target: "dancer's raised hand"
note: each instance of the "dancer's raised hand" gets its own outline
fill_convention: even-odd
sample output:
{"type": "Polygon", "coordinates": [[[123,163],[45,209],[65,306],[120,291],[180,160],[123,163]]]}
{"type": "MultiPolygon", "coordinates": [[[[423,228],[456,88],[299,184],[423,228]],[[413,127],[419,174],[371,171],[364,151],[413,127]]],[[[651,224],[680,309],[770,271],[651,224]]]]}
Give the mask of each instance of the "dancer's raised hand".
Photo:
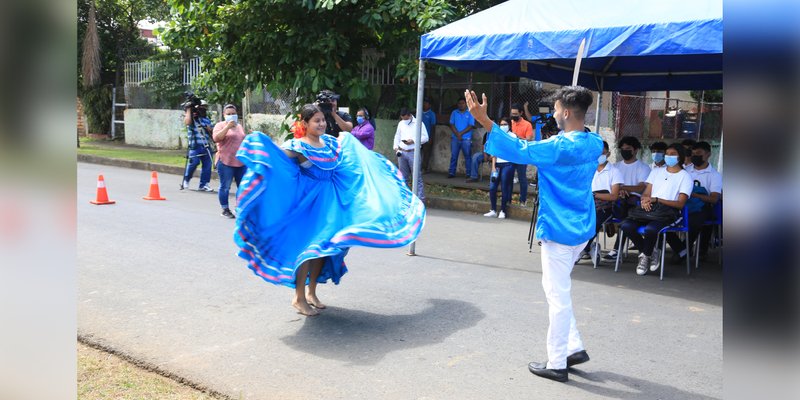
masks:
{"type": "Polygon", "coordinates": [[[465,90],[465,97],[468,109],[470,113],[478,123],[479,122],[488,131],[491,131],[493,122],[489,118],[487,113],[488,105],[488,101],[486,95],[482,93],[482,102],[479,102],[475,91],[465,90]]]}

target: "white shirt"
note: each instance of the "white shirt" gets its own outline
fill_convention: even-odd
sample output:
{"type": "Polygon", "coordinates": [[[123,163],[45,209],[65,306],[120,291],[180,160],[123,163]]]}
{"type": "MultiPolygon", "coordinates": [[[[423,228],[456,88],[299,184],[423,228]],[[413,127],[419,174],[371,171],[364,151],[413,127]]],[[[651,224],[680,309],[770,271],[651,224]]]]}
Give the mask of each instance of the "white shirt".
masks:
{"type": "MultiPolygon", "coordinates": [[[[684,164],[683,167],[684,170],[688,172],[691,172],[694,168],[694,167],[693,163],[689,162],[688,164],[684,164]]],[[[688,156],[687,158],[689,158],[688,156]]]]}
{"type": "MultiPolygon", "coordinates": [[[[393,148],[404,150],[412,150],[415,148],[415,144],[407,145],[401,141],[404,140],[415,140],[416,134],[417,119],[413,116],[409,121],[403,120],[399,121],[394,138],[393,148]]],[[[420,145],[427,143],[429,138],[425,125],[421,123],[421,140],[420,145]]]]}
{"type": "Polygon", "coordinates": [[[599,171],[596,170],[592,181],[591,191],[595,192],[603,190],[610,192],[613,185],[623,184],[622,178],[615,166],[610,163],[606,163],[603,169],[599,171]]]}
{"type": "Polygon", "coordinates": [[[706,168],[699,170],[697,168],[693,168],[689,173],[692,179],[700,182],[701,186],[705,188],[710,193],[722,193],[722,176],[714,167],[709,164],[706,168]]]}
{"type": "Polygon", "coordinates": [[[652,185],[651,193],[651,197],[672,201],[678,200],[679,194],[682,193],[690,196],[693,189],[693,180],[689,173],[684,170],[673,173],[669,172],[666,168],[653,169],[649,175],[646,182],[652,185]]]}
{"type": "MultiPolygon", "coordinates": [[[[626,164],[624,160],[618,162],[614,165],[619,173],[623,182],[623,185],[628,186],[635,186],[646,181],[651,170],[649,166],[640,160],[636,160],[634,163],[627,164],[626,164]]],[[[641,196],[641,193],[631,193],[637,196],[641,196]]]]}

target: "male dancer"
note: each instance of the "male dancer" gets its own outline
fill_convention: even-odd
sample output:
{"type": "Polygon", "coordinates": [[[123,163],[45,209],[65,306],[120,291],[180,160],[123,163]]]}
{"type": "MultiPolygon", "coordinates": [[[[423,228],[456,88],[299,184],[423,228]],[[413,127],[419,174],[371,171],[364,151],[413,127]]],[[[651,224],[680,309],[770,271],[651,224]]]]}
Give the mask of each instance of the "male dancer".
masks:
{"type": "MultiPolygon", "coordinates": [[[[547,348],[548,360],[542,363],[532,362],[527,366],[534,375],[565,383],[568,379],[567,368],[588,361],[589,357],[583,346],[573,314],[571,296],[571,271],[581,252],[594,233],[596,215],[591,189],[591,182],[603,147],[601,138],[595,133],[584,131],[584,120],[586,111],[593,100],[590,91],[580,86],[568,86],[560,89],[554,94],[555,110],[553,115],[562,133],[545,140],[533,142],[512,138],[503,134],[490,135],[485,147],[486,152],[514,163],[531,164],[538,166],[540,208],[537,220],[536,236],[542,243],[542,283],[549,307],[549,325],[547,337],[547,348]]],[[[494,133],[502,131],[488,118],[486,94],[480,104],[474,90],[465,93],[470,112],[478,123],[494,133]]]]}

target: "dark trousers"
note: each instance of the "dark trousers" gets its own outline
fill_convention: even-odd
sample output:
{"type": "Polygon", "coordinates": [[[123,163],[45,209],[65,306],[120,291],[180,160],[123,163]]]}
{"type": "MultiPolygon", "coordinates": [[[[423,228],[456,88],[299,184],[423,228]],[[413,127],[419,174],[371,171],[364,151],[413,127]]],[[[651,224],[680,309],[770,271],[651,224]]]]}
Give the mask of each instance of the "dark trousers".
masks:
{"type": "Polygon", "coordinates": [[[599,231],[602,229],[603,222],[605,222],[612,214],[611,208],[606,208],[604,209],[596,209],[596,224],[595,235],[589,241],[586,246],[584,250],[588,252],[591,248],[591,244],[597,236],[599,231]]]}
{"type": "MultiPolygon", "coordinates": [[[[704,255],[708,250],[711,232],[711,229],[704,229],[703,224],[705,221],[711,218],[711,211],[704,207],[701,211],[692,213],[689,214],[689,248],[692,249],[694,242],[702,230],[702,235],[700,245],[700,253],[704,255]]],[[[685,241],[680,240],[676,233],[667,233],[667,241],[675,252],[679,252],[686,249],[685,241]]]]}
{"type": "Polygon", "coordinates": [[[514,164],[515,169],[518,177],[519,182],[520,194],[519,201],[522,203],[526,202],[527,198],[528,186],[528,181],[526,173],[527,168],[527,164],[514,164]]]}
{"type": "Polygon", "coordinates": [[[490,183],[490,191],[489,191],[491,210],[497,210],[497,189],[499,185],[502,191],[501,200],[501,207],[499,211],[503,211],[505,213],[507,210],[507,206],[511,200],[511,195],[513,188],[513,181],[514,167],[512,163],[497,163],[496,167],[498,171],[498,177],[495,181],[490,183]]]}
{"type": "MultiPolygon", "coordinates": [[[[624,199],[619,203],[614,203],[613,212],[614,216],[619,219],[623,220],[627,217],[629,210],[638,206],[632,201],[629,204],[628,199],[624,199]]],[[[617,236],[614,243],[614,250],[619,249],[620,236],[617,236]]],[[[631,200],[637,200],[640,198],[633,196],[631,200]]]]}
{"type": "MultiPolygon", "coordinates": [[[[642,221],[630,219],[625,219],[621,225],[621,230],[625,233],[625,237],[630,239],[639,250],[640,255],[641,254],[651,255],[658,239],[658,232],[665,227],[673,223],[674,222],[652,221],[642,221]],[[641,226],[645,226],[644,235],[639,235],[638,230],[641,226]]],[[[672,250],[676,250],[674,246],[672,250]]]]}

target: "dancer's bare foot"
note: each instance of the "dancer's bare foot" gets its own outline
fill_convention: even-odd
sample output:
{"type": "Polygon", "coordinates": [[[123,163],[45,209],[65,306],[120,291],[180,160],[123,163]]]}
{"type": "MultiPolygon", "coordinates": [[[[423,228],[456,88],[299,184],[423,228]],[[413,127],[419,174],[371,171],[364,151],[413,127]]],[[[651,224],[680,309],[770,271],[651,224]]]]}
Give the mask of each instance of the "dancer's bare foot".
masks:
{"type": "Polygon", "coordinates": [[[309,306],[309,304],[304,301],[299,301],[296,299],[292,301],[293,308],[294,307],[297,309],[299,314],[310,316],[316,316],[320,313],[313,308],[309,306]]]}
{"type": "Polygon", "coordinates": [[[318,309],[325,309],[326,305],[321,302],[315,294],[309,294],[306,296],[308,304],[318,309]]]}

